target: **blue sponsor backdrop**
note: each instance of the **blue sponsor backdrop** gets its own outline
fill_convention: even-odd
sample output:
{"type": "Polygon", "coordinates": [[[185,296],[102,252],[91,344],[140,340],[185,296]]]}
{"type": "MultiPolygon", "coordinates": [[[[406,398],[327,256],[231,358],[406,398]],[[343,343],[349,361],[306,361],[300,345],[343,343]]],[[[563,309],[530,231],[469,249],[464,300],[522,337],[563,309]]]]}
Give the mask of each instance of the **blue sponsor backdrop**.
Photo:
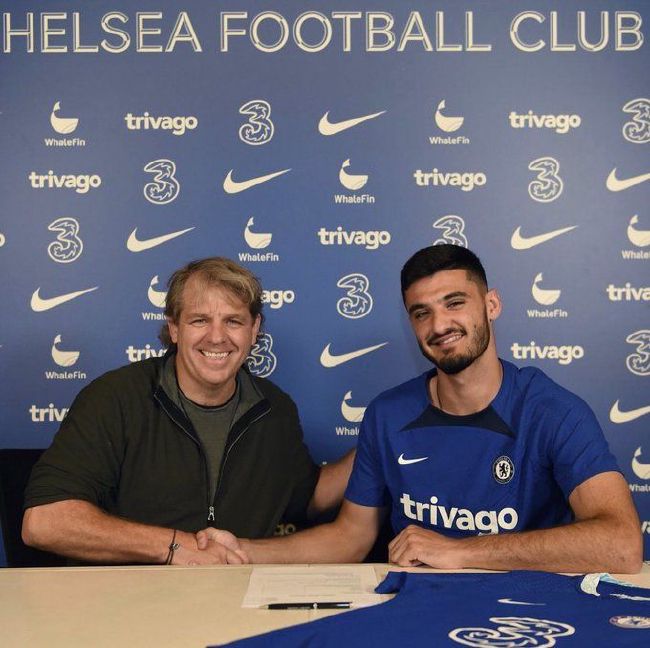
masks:
{"type": "Polygon", "coordinates": [[[299,405],[308,444],[316,461],[332,460],[354,445],[363,408],[377,393],[422,371],[427,366],[414,343],[400,300],[398,277],[402,263],[419,247],[442,240],[469,246],[480,254],[506,308],[496,328],[501,356],[520,364],[534,364],[591,403],[632,490],[643,523],[648,555],[650,532],[650,320],[648,316],[650,95],[648,83],[648,2],[530,2],[525,11],[519,2],[317,2],[306,8],[295,2],[216,3],[145,0],[138,2],[4,2],[0,81],[0,245],[2,320],[0,335],[2,447],[46,447],[78,389],[106,370],[162,350],[157,339],[166,279],[175,268],[194,258],[221,254],[238,260],[258,274],[268,292],[266,335],[253,352],[252,366],[291,393],[299,405]]]}

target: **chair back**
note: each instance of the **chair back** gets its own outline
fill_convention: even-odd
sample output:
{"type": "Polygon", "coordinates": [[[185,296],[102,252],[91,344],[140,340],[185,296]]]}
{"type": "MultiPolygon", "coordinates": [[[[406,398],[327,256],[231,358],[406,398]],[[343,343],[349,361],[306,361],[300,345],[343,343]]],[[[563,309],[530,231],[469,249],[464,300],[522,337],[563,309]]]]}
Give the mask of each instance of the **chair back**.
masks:
{"type": "Polygon", "coordinates": [[[43,449],[0,449],[0,521],[7,563],[8,567],[41,567],[62,566],[66,565],[66,558],[26,546],[22,541],[21,534],[24,492],[33,466],[42,454],[43,449]]]}

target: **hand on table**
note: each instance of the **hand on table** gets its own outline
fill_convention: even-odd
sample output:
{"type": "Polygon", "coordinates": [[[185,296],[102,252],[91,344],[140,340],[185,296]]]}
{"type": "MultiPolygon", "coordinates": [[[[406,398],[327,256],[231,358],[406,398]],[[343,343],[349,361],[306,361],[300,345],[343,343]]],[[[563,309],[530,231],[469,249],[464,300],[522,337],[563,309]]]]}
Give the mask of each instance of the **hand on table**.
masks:
{"type": "Polygon", "coordinates": [[[390,562],[404,567],[424,565],[441,569],[457,569],[462,567],[459,551],[459,540],[446,537],[434,531],[428,530],[415,525],[410,525],[400,532],[388,545],[390,562]]]}

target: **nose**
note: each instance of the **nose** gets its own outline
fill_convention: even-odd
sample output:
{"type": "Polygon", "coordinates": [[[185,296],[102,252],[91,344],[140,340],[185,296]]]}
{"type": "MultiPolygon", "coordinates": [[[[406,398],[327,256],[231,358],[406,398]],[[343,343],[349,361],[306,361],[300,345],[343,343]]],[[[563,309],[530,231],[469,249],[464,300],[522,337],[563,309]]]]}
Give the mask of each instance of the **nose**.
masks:
{"type": "Polygon", "coordinates": [[[207,332],[206,337],[209,342],[213,344],[219,344],[225,342],[226,338],[225,328],[225,324],[215,319],[209,325],[207,332]]]}

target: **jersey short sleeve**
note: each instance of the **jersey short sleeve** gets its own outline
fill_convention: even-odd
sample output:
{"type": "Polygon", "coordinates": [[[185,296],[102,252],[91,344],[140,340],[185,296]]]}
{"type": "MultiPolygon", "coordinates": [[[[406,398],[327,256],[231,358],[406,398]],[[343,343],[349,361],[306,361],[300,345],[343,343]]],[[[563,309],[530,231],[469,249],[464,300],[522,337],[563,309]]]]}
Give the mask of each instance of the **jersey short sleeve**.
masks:
{"type": "Polygon", "coordinates": [[[389,497],[380,455],[378,449],[377,436],[380,432],[377,423],[378,419],[376,406],[372,403],[367,409],[360,427],[356,456],[348,485],[344,497],[354,503],[365,506],[380,507],[385,506],[389,501],[389,497]]]}
{"type": "Polygon", "coordinates": [[[616,460],[610,451],[601,428],[593,412],[584,402],[580,401],[580,406],[574,407],[561,423],[552,439],[551,458],[555,478],[567,499],[575,488],[588,479],[602,472],[619,471],[616,460]]]}

